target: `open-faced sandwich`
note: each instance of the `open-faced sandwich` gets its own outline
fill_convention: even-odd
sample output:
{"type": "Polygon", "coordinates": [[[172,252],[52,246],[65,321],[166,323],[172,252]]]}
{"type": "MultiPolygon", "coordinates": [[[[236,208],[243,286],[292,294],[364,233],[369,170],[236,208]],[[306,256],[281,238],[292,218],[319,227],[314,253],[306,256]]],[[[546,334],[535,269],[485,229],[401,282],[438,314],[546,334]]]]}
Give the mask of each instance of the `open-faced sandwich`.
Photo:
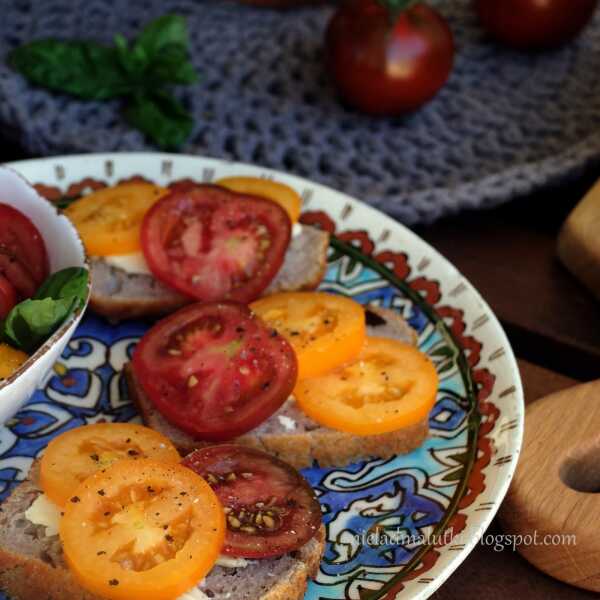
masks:
{"type": "Polygon", "coordinates": [[[183,453],[212,443],[228,441],[267,451],[300,469],[317,461],[321,466],[340,465],[373,456],[386,457],[410,451],[420,445],[428,433],[428,416],[436,396],[438,381],[434,365],[414,346],[414,332],[392,311],[375,307],[365,308],[349,298],[320,292],[272,294],[248,306],[229,302],[193,304],[160,321],[143,336],[126,371],[129,392],[147,425],[167,435],[183,453]]]}
{"type": "Polygon", "coordinates": [[[28,477],[0,507],[0,589],[14,600],[298,600],[303,597],[308,580],[317,571],[323,549],[324,536],[320,506],[307,482],[289,465],[263,452],[235,445],[209,446],[182,459],[168,439],[154,431],[135,424],[96,424],[73,429],[52,440],[40,461],[34,463],[28,477]]]}
{"type": "Polygon", "coordinates": [[[72,203],[66,211],[81,235],[89,255],[93,285],[90,305],[97,312],[113,320],[169,313],[193,301],[231,300],[248,303],[269,292],[315,289],[324,276],[329,236],[325,231],[298,223],[302,200],[296,192],[282,183],[250,177],[236,177],[217,181],[218,185],[179,183],[168,190],[148,183],[133,182],[99,190],[72,203]]]}

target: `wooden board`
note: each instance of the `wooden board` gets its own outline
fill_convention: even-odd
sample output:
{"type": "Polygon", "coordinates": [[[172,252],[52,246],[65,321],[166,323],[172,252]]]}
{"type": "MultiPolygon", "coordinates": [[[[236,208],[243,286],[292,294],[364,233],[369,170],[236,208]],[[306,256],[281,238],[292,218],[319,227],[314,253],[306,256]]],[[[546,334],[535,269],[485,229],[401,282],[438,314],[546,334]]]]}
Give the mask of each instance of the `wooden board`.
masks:
{"type": "Polygon", "coordinates": [[[531,540],[517,546],[520,553],[537,568],[560,580],[589,590],[600,591],[600,540],[597,527],[600,504],[600,464],[597,459],[600,448],[598,433],[600,429],[600,380],[560,391],[535,402],[527,408],[524,441],[519,463],[510,489],[499,513],[500,521],[506,531],[522,540],[531,540]]]}
{"type": "Polygon", "coordinates": [[[569,216],[562,228],[558,239],[557,252],[559,257],[565,266],[600,300],[600,180],[590,190],[569,216]]]}

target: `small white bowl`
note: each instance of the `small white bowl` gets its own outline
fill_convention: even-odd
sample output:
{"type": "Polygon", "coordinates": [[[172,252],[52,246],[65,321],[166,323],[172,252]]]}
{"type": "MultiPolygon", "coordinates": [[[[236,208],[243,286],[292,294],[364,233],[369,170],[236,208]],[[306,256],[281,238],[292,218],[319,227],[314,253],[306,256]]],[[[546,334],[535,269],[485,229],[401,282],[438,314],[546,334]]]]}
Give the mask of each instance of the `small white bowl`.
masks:
{"type": "MultiPolygon", "coordinates": [[[[38,194],[34,188],[12,169],[0,166],[0,203],[11,205],[27,216],[39,230],[44,240],[48,254],[51,274],[66,267],[81,267],[88,268],[84,247],[76,229],[66,217],[60,214],[55,206],[38,194]]],[[[0,423],[3,423],[17,412],[33,393],[59,358],[81,319],[85,308],[69,318],[12,376],[0,382],[0,423]]],[[[90,295],[90,287],[88,283],[86,306],[90,295]]]]}

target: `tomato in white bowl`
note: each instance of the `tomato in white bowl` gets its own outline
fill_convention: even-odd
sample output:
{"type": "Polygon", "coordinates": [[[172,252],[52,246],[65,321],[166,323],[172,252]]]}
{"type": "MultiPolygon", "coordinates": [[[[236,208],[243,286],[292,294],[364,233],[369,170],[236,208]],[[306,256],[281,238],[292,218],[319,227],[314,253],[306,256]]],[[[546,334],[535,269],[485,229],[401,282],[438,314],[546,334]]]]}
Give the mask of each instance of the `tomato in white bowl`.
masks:
{"type": "Polygon", "coordinates": [[[0,167],[0,299],[2,335],[0,346],[0,362],[6,367],[10,362],[16,366],[5,373],[0,371],[0,422],[4,422],[19,410],[40,384],[58,359],[75,330],[82,316],[89,297],[88,268],[84,248],[77,232],[68,219],[59,213],[56,207],[40,196],[28,182],[10,168],[0,167]],[[7,324],[14,316],[14,311],[19,302],[27,301],[35,297],[49,282],[48,275],[62,273],[67,269],[79,274],[86,283],[80,292],[76,307],[64,311],[66,316],[56,328],[49,324],[49,335],[36,338],[22,333],[21,345],[26,346],[25,351],[7,335],[7,324]]]}

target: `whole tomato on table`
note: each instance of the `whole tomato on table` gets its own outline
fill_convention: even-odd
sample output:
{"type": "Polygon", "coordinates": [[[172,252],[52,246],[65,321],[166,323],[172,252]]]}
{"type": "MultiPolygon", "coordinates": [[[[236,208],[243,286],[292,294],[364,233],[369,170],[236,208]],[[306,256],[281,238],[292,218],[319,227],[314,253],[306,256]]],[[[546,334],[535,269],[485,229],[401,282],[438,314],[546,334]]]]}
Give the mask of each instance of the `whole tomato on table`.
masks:
{"type": "Polygon", "coordinates": [[[576,36],[590,20],[598,4],[598,0],[475,0],[475,5],[482,25],[498,40],[512,47],[523,49],[541,49],[561,45],[576,36]]]}
{"type": "Polygon", "coordinates": [[[329,70],[341,96],[348,104],[364,112],[377,115],[394,115],[413,111],[434,97],[447,80],[452,68],[455,50],[452,33],[444,18],[426,4],[409,0],[346,0],[338,9],[330,21],[326,34],[326,54],[329,70]]]}

